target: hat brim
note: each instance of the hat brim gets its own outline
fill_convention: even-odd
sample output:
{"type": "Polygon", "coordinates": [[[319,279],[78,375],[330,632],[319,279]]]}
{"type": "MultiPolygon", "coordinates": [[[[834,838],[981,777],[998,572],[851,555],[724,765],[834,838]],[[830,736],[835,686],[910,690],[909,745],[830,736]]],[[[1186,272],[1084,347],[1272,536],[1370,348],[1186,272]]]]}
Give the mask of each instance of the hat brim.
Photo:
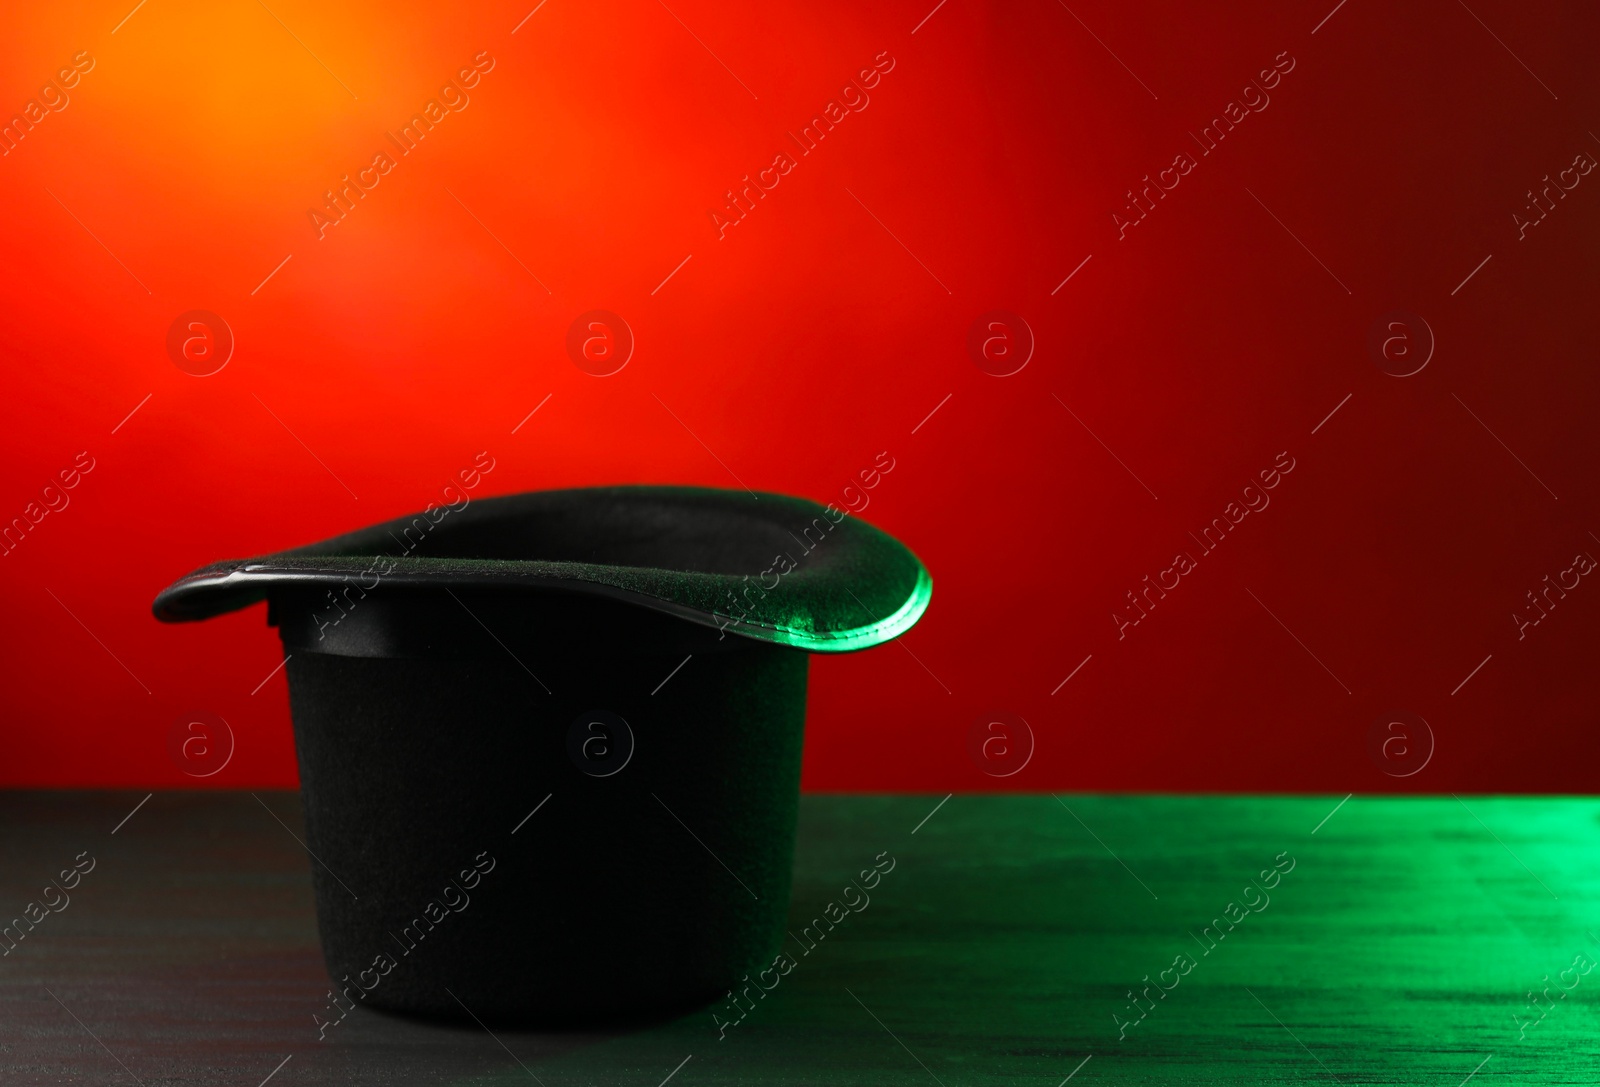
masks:
{"type": "Polygon", "coordinates": [[[491,589],[514,593],[581,593],[620,601],[748,638],[815,652],[848,652],[889,641],[914,625],[929,605],[932,583],[926,567],[904,544],[840,508],[775,494],[686,487],[626,486],[548,491],[472,500],[458,490],[457,501],[306,546],[255,558],[217,562],[194,571],[160,592],[152,605],[156,618],[168,623],[201,620],[261,602],[279,590],[345,586],[355,579],[398,587],[491,589]]]}

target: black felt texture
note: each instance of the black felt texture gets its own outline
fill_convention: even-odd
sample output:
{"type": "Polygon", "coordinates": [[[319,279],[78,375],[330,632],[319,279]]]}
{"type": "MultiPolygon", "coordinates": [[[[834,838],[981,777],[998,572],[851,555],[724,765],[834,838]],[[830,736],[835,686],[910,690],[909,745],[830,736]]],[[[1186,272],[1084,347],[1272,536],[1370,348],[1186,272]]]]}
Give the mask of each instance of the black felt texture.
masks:
{"type": "Polygon", "coordinates": [[[326,1015],[357,1002],[402,1013],[529,1025],[600,1023],[670,1011],[722,995],[773,962],[787,914],[804,723],[807,650],[849,651],[891,638],[920,617],[932,587],[925,568],[905,546],[840,509],[776,495],[689,488],[619,487],[513,495],[428,511],[287,552],[206,566],[161,592],[153,609],[163,621],[198,620],[264,600],[283,641],[320,929],[334,988],[326,1015]],[[597,719],[611,723],[599,751],[611,754],[624,734],[629,758],[600,765],[576,752],[597,719]],[[775,555],[792,563],[774,575],[775,555]]]}
{"type": "Polygon", "coordinates": [[[808,657],[796,650],[730,640],[736,651],[696,654],[657,694],[650,693],[682,659],[646,653],[596,657],[582,654],[526,661],[554,690],[547,692],[506,654],[497,660],[424,662],[295,653],[287,667],[306,814],[322,940],[330,975],[355,1003],[408,1013],[522,1024],[605,1021],[681,1007],[721,996],[747,973],[769,965],[783,937],[795,831],[808,657]],[[567,755],[571,723],[597,707],[622,716],[635,735],[631,760],[612,777],[587,776],[567,755]],[[484,852],[493,863],[457,913],[442,899],[448,886],[484,852]],[[430,900],[449,912],[423,934],[430,900]]]}
{"type": "Polygon", "coordinates": [[[855,634],[926,598],[931,583],[921,562],[900,542],[843,510],[787,496],[701,488],[632,486],[539,492],[475,500],[461,510],[401,518],[301,548],[255,558],[215,563],[190,573],[156,597],[154,614],[167,622],[201,619],[259,602],[278,587],[338,588],[372,568],[374,557],[392,556],[396,567],[382,577],[388,585],[490,586],[531,592],[558,590],[610,597],[759,640],[778,641],[820,651],[858,649],[890,637],[909,622],[876,638],[855,634]],[[773,570],[780,555],[794,563],[786,574],[773,570]]]}

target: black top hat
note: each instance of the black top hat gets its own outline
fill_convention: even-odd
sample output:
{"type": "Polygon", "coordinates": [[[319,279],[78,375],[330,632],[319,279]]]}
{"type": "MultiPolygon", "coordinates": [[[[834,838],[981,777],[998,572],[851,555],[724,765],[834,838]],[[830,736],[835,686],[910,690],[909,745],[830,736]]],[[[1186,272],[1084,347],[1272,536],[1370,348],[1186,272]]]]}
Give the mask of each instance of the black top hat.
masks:
{"type": "Polygon", "coordinates": [[[806,652],[863,650],[907,631],[927,608],[932,584],[925,567],[904,545],[841,509],[785,496],[681,487],[630,486],[542,492],[456,502],[301,548],[202,567],[159,593],[153,611],[164,622],[204,619],[263,600],[282,637],[325,957],[340,986],[323,1021],[357,1000],[400,1011],[543,1023],[659,1010],[720,995],[773,958],[786,922],[804,715],[806,652]]]}
{"type": "Polygon", "coordinates": [[[634,605],[760,641],[827,653],[863,649],[894,638],[915,624],[928,604],[932,582],[923,564],[903,544],[836,507],[779,495],[687,487],[627,486],[528,493],[447,505],[295,549],[256,558],[215,562],[180,579],[156,596],[155,617],[169,623],[205,619],[292,591],[319,590],[336,598],[354,582],[365,592],[381,584],[418,588],[493,589],[528,597],[574,593],[634,605]]]}

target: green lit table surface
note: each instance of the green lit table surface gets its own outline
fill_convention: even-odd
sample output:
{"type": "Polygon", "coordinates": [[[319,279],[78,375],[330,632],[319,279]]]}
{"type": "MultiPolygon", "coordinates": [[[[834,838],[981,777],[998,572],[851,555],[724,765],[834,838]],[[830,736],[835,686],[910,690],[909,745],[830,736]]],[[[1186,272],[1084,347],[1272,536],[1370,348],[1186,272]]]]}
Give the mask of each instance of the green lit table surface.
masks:
{"type": "Polygon", "coordinates": [[[160,793],[126,818],[143,793],[0,793],[0,913],[21,911],[60,868],[95,862],[62,906],[0,960],[0,1083],[262,1084],[513,1084],[847,1084],[966,1085],[1358,1083],[1600,1083],[1600,910],[1600,799],[1483,797],[1402,799],[1306,797],[1047,796],[807,796],[803,802],[788,950],[796,962],[728,1028],[725,1003],[658,1023],[575,1035],[421,1024],[357,1008],[322,1042],[312,1022],[330,988],[320,960],[297,798],[293,793],[160,793]],[[895,865],[867,894],[844,889],[882,854],[895,865]],[[801,939],[832,903],[847,916],[811,948],[801,939]]]}

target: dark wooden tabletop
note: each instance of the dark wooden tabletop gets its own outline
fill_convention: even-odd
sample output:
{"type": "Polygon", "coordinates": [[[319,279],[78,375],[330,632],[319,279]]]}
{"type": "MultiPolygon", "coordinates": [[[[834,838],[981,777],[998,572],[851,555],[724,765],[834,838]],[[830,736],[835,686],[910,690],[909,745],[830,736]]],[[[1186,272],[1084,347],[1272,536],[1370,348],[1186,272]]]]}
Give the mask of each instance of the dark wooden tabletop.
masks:
{"type": "Polygon", "coordinates": [[[1589,799],[1073,796],[805,797],[792,912],[796,930],[841,896],[849,878],[886,850],[896,866],[821,944],[789,947],[798,965],[729,1028],[720,1004],[662,1023],[599,1032],[554,1034],[423,1024],[358,1008],[323,1041],[314,1022],[330,986],[320,958],[297,796],[285,793],[11,793],[0,793],[0,924],[40,902],[32,934],[0,946],[0,1082],[23,1084],[488,1084],[779,1084],[1033,1085],[1315,1083],[1600,1083],[1600,917],[1600,801],[1589,799]],[[67,895],[42,890],[77,864],[67,895]]]}

